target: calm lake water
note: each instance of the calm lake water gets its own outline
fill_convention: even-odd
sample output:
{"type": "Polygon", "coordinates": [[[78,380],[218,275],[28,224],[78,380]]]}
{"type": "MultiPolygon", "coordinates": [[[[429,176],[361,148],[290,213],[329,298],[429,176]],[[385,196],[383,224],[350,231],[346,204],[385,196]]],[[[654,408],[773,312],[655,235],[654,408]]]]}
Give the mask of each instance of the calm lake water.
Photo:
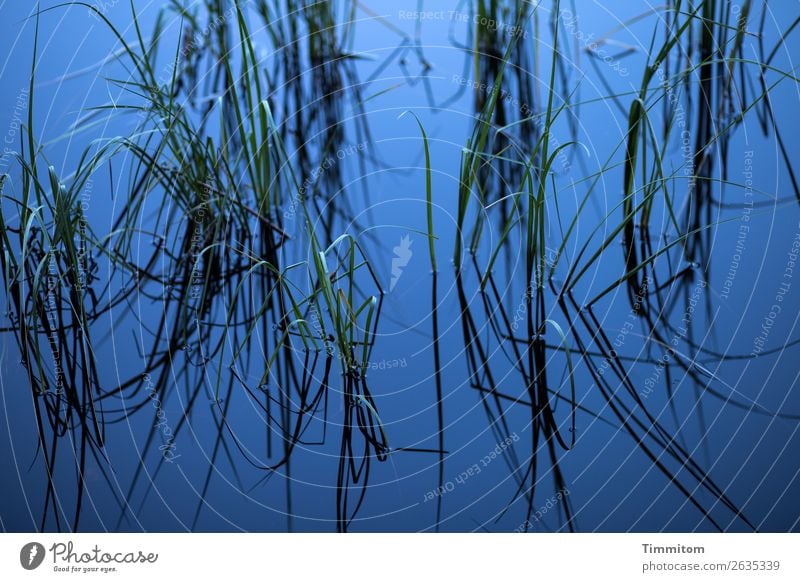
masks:
{"type": "MultiPolygon", "coordinates": [[[[515,337],[525,337],[528,305],[524,241],[514,229],[493,268],[496,292],[487,305],[473,261],[485,267],[503,234],[502,205],[471,201],[470,216],[486,219],[476,253],[465,252],[461,298],[452,257],[458,236],[468,247],[473,231],[458,231],[458,190],[464,149],[476,120],[475,104],[491,94],[468,50],[478,17],[469,2],[415,4],[380,1],[340,7],[339,23],[353,22],[340,94],[327,101],[311,66],[304,68],[304,104],[322,117],[288,140],[288,156],[300,170],[299,183],[318,183],[314,228],[325,246],[344,233],[358,239],[378,281],[358,279],[367,294],[382,295],[376,336],[366,375],[390,453],[370,463],[363,501],[349,524],[348,531],[434,531],[441,503],[440,531],[567,531],[564,503],[569,502],[572,529],[580,531],[751,531],[795,531],[800,520],[798,351],[800,212],[782,150],[772,131],[764,134],[755,111],[735,130],[711,172],[711,222],[694,266],[679,252],[666,253],[659,264],[672,273],[686,273],[660,306],[664,335],[655,339],[632,312],[631,297],[622,284],[592,308],[610,342],[629,365],[627,379],[639,402],[615,376],[609,388],[642,419],[643,406],[666,432],[643,424],[637,430],[670,446],[643,448],[623,426],[596,384],[612,367],[576,319],[568,320],[550,293],[545,317],[561,329],[580,328],[590,353],[567,360],[557,328],[550,324],[546,340],[554,419],[571,448],[557,447],[558,471],[544,439],[534,441],[530,406],[511,340],[498,341],[495,326],[502,310],[515,337]],[[424,146],[415,118],[426,130],[430,150],[444,443],[444,471],[440,482],[431,271],[427,233],[424,146]],[[303,161],[295,146],[329,128],[328,114],[339,124],[334,144],[326,154],[303,161]],[[694,465],[675,459],[669,447],[684,450],[749,520],[750,526],[697,481],[694,465]],[[464,301],[468,305],[486,361],[477,375],[471,375],[464,329],[464,301]],[[489,374],[504,397],[500,423],[495,400],[477,388],[489,374]],[[529,460],[535,447],[540,454],[532,493],[529,460]],[[570,376],[579,405],[571,431],[570,376]],[[707,509],[711,521],[676,483],[707,509]]],[[[282,389],[280,380],[258,387],[266,352],[259,334],[250,368],[240,369],[256,396],[238,386],[225,394],[227,426],[221,430],[214,381],[221,372],[228,384],[227,360],[204,360],[202,343],[187,344],[165,368],[170,390],[155,396],[146,360],[168,290],[140,290],[94,322],[94,347],[101,387],[110,391],[128,378],[141,377],[138,388],[105,400],[105,452],[87,461],[80,529],[135,531],[335,531],[344,397],[336,354],[326,395],[292,453],[291,468],[268,472],[254,465],[275,462],[282,446],[262,407],[282,389]],[[198,396],[181,370],[204,379],[198,396]]],[[[612,1],[563,3],[561,41],[566,44],[556,99],[572,102],[552,127],[551,150],[574,141],[556,157],[547,187],[546,262],[556,262],[553,280],[564,281],[573,266],[612,236],[612,243],[575,286],[574,297],[580,307],[624,274],[622,235],[612,231],[621,219],[628,117],[662,12],[641,16],[648,4],[612,1]],[[580,217],[559,256],[565,230],[580,208],[580,217]]],[[[70,174],[91,140],[133,133],[136,115],[88,116],[91,107],[137,101],[117,81],[130,75],[130,60],[113,57],[120,46],[104,24],[78,6],[41,15],[33,120],[50,162],[61,176],[70,174]],[[77,122],[86,132],[69,135],[77,122]]],[[[14,334],[2,333],[2,378],[0,527],[10,532],[41,528],[47,485],[29,384],[14,334]]],[[[13,158],[27,117],[34,28],[30,5],[2,1],[0,126],[9,149],[1,167],[19,193],[20,170],[13,158]]],[[[514,119],[545,112],[552,43],[549,2],[543,2],[537,38],[532,24],[518,31],[511,16],[490,25],[529,48],[528,63],[511,62],[537,89],[530,102],[511,82],[500,98],[514,119]],[[534,68],[533,45],[542,51],[534,68]]],[[[673,134],[661,153],[678,213],[685,213],[686,188],[692,182],[697,96],[690,110],[681,86],[661,97],[677,107],[673,134]]],[[[99,170],[83,194],[88,222],[99,236],[110,233],[127,193],[133,158],[123,153],[109,170],[99,170]]],[[[78,438],[69,430],[62,438],[54,477],[61,528],[69,528],[75,507],[78,438]]],[[[787,78],[770,91],[787,158],[798,163],[798,84],[787,78]]],[[[311,259],[312,254],[296,198],[286,194],[281,225],[291,239],[278,251],[284,266],[311,259]]],[[[769,51],[799,13],[795,2],[770,2],[762,39],[769,51]]],[[[275,50],[259,16],[249,12],[251,35],[264,71],[270,71],[289,49],[275,50]]],[[[657,248],[676,240],[669,209],[661,197],[652,208],[650,240],[657,248]]],[[[139,253],[150,256],[159,203],[155,199],[140,209],[139,253]]],[[[131,43],[135,38],[127,2],[96,3],[131,43]]],[[[107,300],[129,283],[99,258],[97,291],[107,300]]],[[[285,105],[287,80],[277,77],[269,97],[278,125],[298,123],[285,105]]],[[[775,70],[796,71],[797,35],[789,35],[770,63],[775,70]]],[[[162,54],[166,81],[180,25],[169,12],[162,54]]],[[[143,31],[151,32],[162,2],[136,3],[143,31]]],[[[499,175],[496,200],[519,190],[511,175],[499,175]]],[[[757,58],[757,19],[743,49],[748,58],[757,58]]],[[[654,136],[664,125],[662,104],[651,113],[654,136]]],[[[311,379],[316,391],[325,364],[323,351],[311,379]]],[[[297,341],[292,356],[301,367],[307,355],[297,341]]],[[[44,529],[58,528],[50,506],[44,529]]],[[[361,491],[354,485],[350,511],[361,491]]],[[[220,333],[208,320],[207,334],[220,333]]]]}

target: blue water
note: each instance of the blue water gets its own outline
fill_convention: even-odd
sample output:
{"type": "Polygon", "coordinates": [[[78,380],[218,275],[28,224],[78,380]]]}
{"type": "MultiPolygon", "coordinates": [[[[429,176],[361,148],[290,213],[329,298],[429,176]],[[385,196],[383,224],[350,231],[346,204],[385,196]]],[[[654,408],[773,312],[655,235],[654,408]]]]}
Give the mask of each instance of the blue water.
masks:
{"type": "MultiPolygon", "coordinates": [[[[354,217],[336,221],[336,234],[347,233],[363,241],[385,294],[368,379],[392,452],[386,462],[372,462],[366,495],[350,531],[432,531],[436,526],[436,498],[442,497],[441,531],[514,531],[524,527],[527,503],[517,497],[509,450],[511,442],[523,460],[530,456],[530,412],[522,406],[507,408],[511,435],[498,435],[489,425],[480,394],[470,385],[452,264],[460,159],[475,119],[472,62],[453,42],[467,43],[468,3],[451,3],[422,23],[420,38],[431,69],[426,72],[415,51],[396,52],[415,38],[415,19],[406,18],[397,2],[376,1],[356,10],[354,65],[362,82],[378,74],[364,89],[364,117],[350,101],[343,104],[345,134],[335,163],[345,188],[329,196],[350,201],[354,217]],[[396,450],[438,448],[431,338],[431,272],[427,248],[422,140],[415,120],[405,111],[415,112],[427,131],[431,154],[445,430],[444,490],[438,492],[437,453],[396,450]],[[409,236],[411,256],[392,288],[393,248],[409,236]],[[356,117],[370,125],[369,141],[354,131],[356,117]]],[[[773,135],[764,136],[753,116],[733,135],[728,156],[729,182],[723,199],[735,207],[719,209],[712,233],[710,284],[699,296],[690,326],[702,347],[729,355],[721,361],[696,356],[713,377],[707,384],[724,398],[713,396],[675,367],[671,380],[680,428],[668,406],[663,372],[647,401],[651,413],[678,435],[678,439],[761,531],[795,531],[800,517],[799,422],[759,410],[800,415],[796,337],[800,296],[789,254],[800,229],[800,211],[773,135]],[[791,283],[764,344],[768,350],[789,346],[753,360],[734,357],[751,353],[783,282],[791,283]],[[750,172],[754,201],[763,204],[753,211],[743,249],[737,250],[745,172],[750,172]],[[724,397],[752,405],[749,410],[725,405],[724,397]],[[735,254],[741,255],[734,279],[726,281],[735,254]]],[[[615,422],[585,367],[575,374],[578,400],[610,423],[578,411],[574,447],[559,457],[568,490],[560,492],[545,460],[535,494],[533,532],[564,529],[557,500],[568,496],[578,531],[714,531],[713,527],[615,422]]],[[[263,463],[267,463],[264,415],[241,390],[232,392],[228,420],[236,436],[225,434],[232,456],[219,455],[195,528],[200,531],[335,531],[336,481],[342,401],[338,370],[334,367],[324,444],[299,446],[292,457],[289,508],[285,472],[269,475],[242,460],[233,439],[263,463]]],[[[565,253],[572,258],[587,239],[594,249],[609,234],[613,220],[593,232],[607,214],[621,214],[624,144],[631,93],[637,90],[657,16],[649,15],[612,36],[628,53],[614,60],[616,71],[590,65],[576,32],[570,39],[568,83],[581,110],[567,111],[555,125],[554,140],[571,141],[570,122],[577,124],[577,144],[555,163],[555,183],[561,219],[571,220],[588,186],[587,177],[604,170],[565,253]],[[606,98],[610,91],[620,94],[621,109],[606,98]]],[[[217,434],[210,387],[200,398],[174,445],[174,462],[161,464],[157,448],[140,455],[155,414],[147,408],[107,427],[104,467],[114,486],[109,487],[94,459],[89,463],[81,530],[180,531],[192,528],[217,434]],[[121,521],[118,500],[126,497],[138,466],[146,467],[128,500],[130,507],[121,521]]],[[[62,137],[95,106],[132,99],[111,80],[127,76],[125,59],[103,61],[120,48],[111,33],[79,6],[41,15],[33,123],[51,163],[62,176],[69,173],[90,139],[125,134],[135,126],[131,116],[110,117],[73,138],[62,137]]],[[[0,526],[9,532],[39,529],[46,485],[29,388],[15,340],[3,333],[0,526]]],[[[30,5],[2,1],[0,127],[19,147],[14,118],[27,95],[34,29],[30,5]]],[[[97,322],[99,371],[106,388],[144,371],[137,320],[119,308],[97,322]]],[[[626,1],[581,2],[573,31],[600,36],[645,10],[626,1]]],[[[113,184],[99,171],[91,191],[88,218],[96,232],[108,232],[125,191],[123,155],[113,184]]],[[[798,85],[786,80],[770,93],[791,161],[798,162],[798,85]]],[[[511,312],[525,295],[524,250],[514,236],[495,273],[511,312]]],[[[617,243],[592,267],[576,290],[577,303],[586,301],[620,276],[623,249],[617,243]]],[[[55,478],[63,516],[71,516],[77,482],[67,433],[55,478]]],[[[612,338],[623,329],[630,306],[623,286],[599,303],[596,311],[612,338]]],[[[772,2],[767,17],[765,45],[772,47],[799,10],[792,2],[772,2]]],[[[501,391],[520,397],[525,391],[501,347],[494,344],[491,360],[501,391]]],[[[159,407],[174,427],[187,407],[187,392],[177,380],[159,407]]],[[[134,40],[127,3],[107,2],[99,6],[127,40],[134,40]]],[[[636,325],[619,353],[643,359],[658,351],[636,325]]],[[[478,258],[484,265],[501,234],[493,216],[491,207],[478,258]]],[[[790,34],[771,66],[792,71],[799,40],[790,34]]],[[[750,529],[706,495],[698,492],[726,530],[750,529]]],[[[680,176],[684,162],[680,141],[674,134],[664,164],[680,176]]],[[[250,29],[266,66],[275,58],[259,20],[250,29]]],[[[547,248],[557,249],[563,226],[549,204],[547,248]]],[[[143,30],[151,29],[161,2],[137,4],[143,30]]],[[[632,381],[641,390],[657,369],[644,361],[633,368],[632,381]]],[[[569,385],[558,373],[567,369],[563,353],[553,352],[554,381],[565,392],[569,385]]],[[[482,311],[473,270],[465,276],[471,305],[482,311]]],[[[306,259],[309,249],[301,245],[285,249],[285,263],[306,259]]],[[[141,296],[136,306],[145,317],[156,317],[159,305],[141,296]]],[[[668,230],[667,208],[657,202],[651,223],[668,230]]],[[[324,423],[318,418],[303,437],[308,442],[322,439],[324,423]]],[[[546,50],[536,80],[545,86],[550,72],[546,50]]],[[[569,410],[563,401],[555,410],[566,431],[569,410]]],[[[172,20],[164,45],[174,47],[178,25],[172,20]]],[[[288,233],[303,237],[298,218],[285,223],[288,233]]],[[[563,316],[552,303],[548,315],[566,328],[563,316]]],[[[679,300],[674,315],[679,322],[685,305],[679,300]]],[[[479,321],[482,337],[489,336],[485,320],[479,321]]],[[[567,274],[562,262],[555,278],[567,274]]],[[[117,279],[107,292],[121,289],[117,279]]]]}

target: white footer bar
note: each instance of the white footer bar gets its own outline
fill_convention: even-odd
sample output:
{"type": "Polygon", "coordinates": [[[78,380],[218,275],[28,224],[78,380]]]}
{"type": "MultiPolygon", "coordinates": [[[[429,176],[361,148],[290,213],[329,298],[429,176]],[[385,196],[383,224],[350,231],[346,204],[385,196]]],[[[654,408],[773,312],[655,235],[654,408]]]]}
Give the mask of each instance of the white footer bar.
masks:
{"type": "Polygon", "coordinates": [[[791,534],[354,534],[1,534],[0,539],[0,580],[164,580],[170,577],[193,576],[185,580],[230,582],[247,579],[311,582],[315,581],[426,582],[439,579],[462,581],[501,581],[513,579],[594,580],[800,580],[800,536],[791,534]]]}

